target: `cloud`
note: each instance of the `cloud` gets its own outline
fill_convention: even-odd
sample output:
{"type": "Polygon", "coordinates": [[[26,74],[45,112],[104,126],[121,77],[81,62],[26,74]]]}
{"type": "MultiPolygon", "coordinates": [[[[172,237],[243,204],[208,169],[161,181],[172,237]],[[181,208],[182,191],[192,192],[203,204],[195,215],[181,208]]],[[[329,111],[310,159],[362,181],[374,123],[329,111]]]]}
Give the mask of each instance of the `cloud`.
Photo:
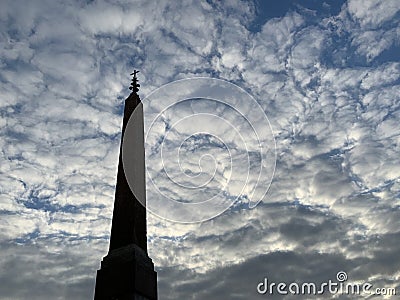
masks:
{"type": "Polygon", "coordinates": [[[367,28],[370,26],[375,28],[379,26],[388,21],[392,21],[394,16],[396,15],[399,10],[398,6],[396,5],[396,1],[386,1],[384,2],[376,0],[365,3],[359,0],[352,0],[348,2],[348,13],[352,15],[360,24],[362,27],[367,28]]]}
{"type": "MultiPolygon", "coordinates": [[[[148,231],[149,250],[159,273],[159,299],[243,299],[256,296],[256,284],[266,276],[276,281],[324,280],[334,278],[339,270],[345,270],[353,281],[369,281],[378,287],[398,286],[399,267],[395,259],[398,252],[399,200],[399,65],[393,52],[398,50],[398,9],[395,1],[352,1],[345,3],[337,15],[328,16],[296,8],[281,17],[267,20],[256,33],[248,30],[256,16],[255,3],[242,1],[169,3],[165,2],[130,3],[123,1],[82,3],[32,2],[10,1],[3,4],[0,13],[0,69],[0,146],[2,158],[0,183],[1,197],[0,247],[4,254],[0,262],[0,296],[16,299],[86,299],[92,297],[96,269],[108,246],[119,144],[122,107],[129,82],[127,76],[133,68],[140,68],[141,98],[165,83],[187,77],[211,76],[230,80],[252,94],[268,116],[277,142],[277,167],[271,189],[260,205],[251,210],[240,202],[220,216],[208,222],[187,225],[167,222],[148,214],[148,231]]],[[[168,133],[172,121],[202,108],[187,104],[163,118],[156,128],[153,139],[169,134],[174,147],[181,143],[182,133],[189,132],[195,124],[168,133]]],[[[184,150],[198,146],[203,155],[211,142],[220,157],[219,141],[202,136],[185,141],[184,150]]],[[[186,170],[194,174],[198,169],[197,159],[184,153],[186,170]]],[[[233,132],[219,125],[219,135],[238,148],[233,132]]],[[[166,191],[190,199],[190,193],[180,195],[166,177],[159,176],[166,191]]],[[[168,161],[172,174],[180,174],[171,152],[168,161]]],[[[204,178],[213,171],[211,161],[204,161],[204,178]]],[[[228,175],[222,167],[216,174],[221,183],[228,175]]],[[[227,119],[235,120],[227,111],[214,109],[227,119]]],[[[186,183],[197,183],[188,177],[186,183]]],[[[242,134],[247,128],[239,125],[242,134]]]]}
{"type": "Polygon", "coordinates": [[[94,278],[95,274],[93,270],[98,266],[98,260],[91,257],[94,252],[101,257],[102,250],[99,251],[99,242],[87,240],[71,240],[67,241],[61,237],[54,236],[45,238],[36,238],[34,244],[28,241],[21,244],[2,245],[3,258],[0,263],[4,269],[0,276],[2,283],[0,289],[0,293],[4,298],[23,299],[48,299],[52,298],[63,299],[75,298],[80,299],[85,299],[93,297],[94,285],[94,278]]]}

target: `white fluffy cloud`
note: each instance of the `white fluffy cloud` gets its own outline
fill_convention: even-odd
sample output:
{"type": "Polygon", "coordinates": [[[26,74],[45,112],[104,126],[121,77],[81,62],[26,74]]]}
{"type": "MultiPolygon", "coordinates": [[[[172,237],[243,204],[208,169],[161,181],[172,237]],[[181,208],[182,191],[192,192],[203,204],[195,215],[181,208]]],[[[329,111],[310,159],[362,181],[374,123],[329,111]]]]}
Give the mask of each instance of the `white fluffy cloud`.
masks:
{"type": "Polygon", "coordinates": [[[120,135],[121,113],[129,82],[128,75],[132,68],[140,68],[141,96],[172,80],[194,76],[212,76],[230,80],[250,92],[268,115],[276,138],[278,155],[276,173],[269,193],[262,203],[252,210],[239,204],[212,221],[189,225],[171,223],[148,215],[149,252],[159,271],[160,299],[185,299],[195,291],[193,299],[242,299],[254,294],[253,285],[268,272],[276,271],[276,280],[322,279],[344,268],[354,280],[371,280],[378,286],[399,286],[398,264],[395,260],[398,250],[400,174],[399,145],[399,67],[395,53],[399,45],[399,9],[396,1],[351,1],[344,4],[337,15],[324,17],[299,9],[265,22],[257,33],[249,30],[255,12],[253,3],[244,1],[216,2],[156,2],[94,1],[90,3],[42,1],[5,1],[0,12],[0,98],[1,198],[0,247],[6,255],[0,262],[1,297],[17,299],[85,299],[92,296],[95,271],[108,245],[120,135]],[[240,280],[250,269],[254,271],[242,285],[240,280]]]}

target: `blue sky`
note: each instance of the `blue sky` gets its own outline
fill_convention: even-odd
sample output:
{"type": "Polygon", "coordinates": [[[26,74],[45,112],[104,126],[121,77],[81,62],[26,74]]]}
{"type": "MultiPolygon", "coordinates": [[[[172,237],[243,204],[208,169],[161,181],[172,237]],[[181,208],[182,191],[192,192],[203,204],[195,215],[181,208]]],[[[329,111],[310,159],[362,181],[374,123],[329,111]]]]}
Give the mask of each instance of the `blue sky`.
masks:
{"type": "MultiPolygon", "coordinates": [[[[129,93],[129,76],[133,68],[139,68],[142,100],[160,86],[175,80],[193,77],[223,78],[251,94],[268,117],[276,142],[276,169],[268,194],[259,205],[252,209],[245,205],[237,205],[210,221],[193,224],[171,223],[148,213],[148,248],[159,274],[159,299],[259,299],[267,297],[256,293],[257,284],[265,277],[276,282],[320,282],[335,278],[338,271],[346,271],[351,282],[370,282],[376,287],[395,287],[400,294],[400,241],[399,78],[399,6],[397,0],[300,1],[185,1],[22,1],[2,1],[0,13],[0,146],[2,158],[0,166],[0,251],[0,299],[89,299],[93,296],[95,275],[108,248],[120,136],[123,100],[129,93]]],[[[163,180],[164,190],[174,194],[174,186],[163,180]]],[[[177,148],[185,137],[174,131],[177,148]]],[[[248,118],[257,126],[263,126],[249,112],[248,118]]],[[[219,134],[221,139],[230,136],[227,130],[219,134]]],[[[287,299],[279,295],[271,295],[272,299],[287,299]]],[[[178,108],[171,116],[182,113],[178,108]]]]}

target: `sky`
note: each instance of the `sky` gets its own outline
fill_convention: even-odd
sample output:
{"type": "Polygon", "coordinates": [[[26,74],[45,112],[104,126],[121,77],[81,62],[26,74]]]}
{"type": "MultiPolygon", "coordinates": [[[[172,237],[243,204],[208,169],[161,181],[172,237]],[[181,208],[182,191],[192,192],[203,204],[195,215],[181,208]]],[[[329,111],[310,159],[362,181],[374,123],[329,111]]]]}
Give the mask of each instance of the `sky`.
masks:
{"type": "MultiPolygon", "coordinates": [[[[230,205],[210,218],[194,219],[181,214],[170,217],[147,213],[148,248],[158,273],[159,299],[294,299],[291,295],[257,293],[257,285],[266,278],[271,282],[313,282],[317,284],[336,279],[338,272],[347,272],[348,282],[371,283],[374,288],[394,288],[400,293],[400,96],[399,90],[400,8],[397,0],[299,1],[103,1],[38,1],[2,0],[0,12],[0,147],[1,151],[0,178],[0,299],[89,299],[93,297],[96,272],[108,250],[124,100],[129,95],[130,73],[139,68],[140,95],[144,102],[159,89],[165,89],[166,95],[197,90],[192,84],[185,89],[169,89],[167,84],[189,78],[205,78],[231,85],[236,94],[224,102],[225,93],[212,101],[203,95],[167,107],[169,97],[154,102],[163,113],[145,110],[145,122],[157,121],[146,142],[147,168],[161,191],[181,203],[201,201],[219,193],[230,205]],[[255,207],[248,206],[263,156],[249,131],[251,126],[260,132],[262,145],[267,150],[265,170],[258,185],[265,193],[255,207]],[[155,146],[162,139],[168,155],[158,162],[151,156],[162,151],[155,146]],[[182,194],[176,184],[193,185],[194,192],[182,194]],[[240,188],[245,173],[249,174],[250,187],[240,188]],[[233,133],[243,133],[248,140],[242,145],[233,133]],[[188,116],[194,118],[189,124],[179,123],[188,116]],[[214,120],[204,116],[214,111],[214,120]]],[[[367,295],[334,295],[326,293],[312,299],[359,299],[367,295]]],[[[157,195],[148,190],[148,201],[156,201],[157,195]]],[[[309,299],[310,295],[297,295],[295,299],[309,299]]],[[[381,295],[368,295],[372,299],[383,299],[381,295]]]]}

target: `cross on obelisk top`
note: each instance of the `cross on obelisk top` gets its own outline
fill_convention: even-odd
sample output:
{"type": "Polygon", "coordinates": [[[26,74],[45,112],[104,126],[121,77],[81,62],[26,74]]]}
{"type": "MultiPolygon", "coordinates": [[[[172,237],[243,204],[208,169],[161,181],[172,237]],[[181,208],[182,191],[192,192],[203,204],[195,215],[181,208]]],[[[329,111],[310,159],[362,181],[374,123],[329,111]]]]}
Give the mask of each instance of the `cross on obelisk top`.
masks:
{"type": "Polygon", "coordinates": [[[139,72],[138,70],[134,70],[134,72],[129,75],[133,75],[132,82],[131,81],[131,86],[128,88],[133,91],[131,92],[136,92],[136,94],[139,90],[140,84],[138,84],[138,80],[136,76],[137,72],[138,74],[139,72]]]}

